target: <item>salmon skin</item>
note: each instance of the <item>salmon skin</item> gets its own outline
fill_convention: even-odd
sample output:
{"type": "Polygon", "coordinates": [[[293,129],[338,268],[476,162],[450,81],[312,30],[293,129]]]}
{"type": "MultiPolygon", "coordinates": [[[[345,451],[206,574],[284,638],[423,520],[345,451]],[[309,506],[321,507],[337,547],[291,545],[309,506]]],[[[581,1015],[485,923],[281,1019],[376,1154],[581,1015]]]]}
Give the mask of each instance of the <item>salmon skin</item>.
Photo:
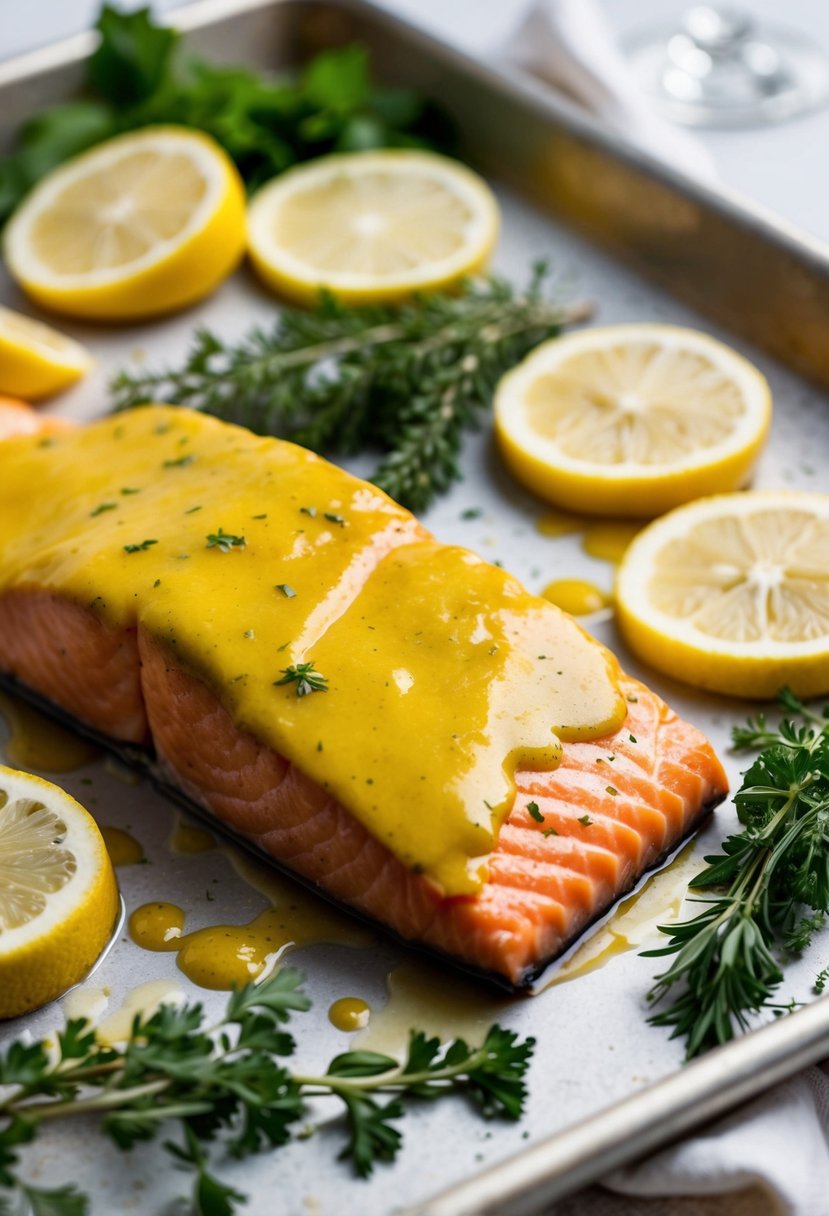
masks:
{"type": "MultiPolygon", "coordinates": [[[[707,740],[640,682],[619,673],[618,689],[626,700],[622,726],[599,739],[563,742],[560,764],[542,771],[519,768],[515,775],[515,794],[488,861],[486,882],[477,893],[448,895],[430,877],[404,861],[362,823],[332,791],[239,722],[222,690],[182,656],[179,647],[139,618],[133,626],[119,622],[35,575],[40,569],[35,558],[31,573],[0,591],[0,673],[123,754],[140,755],[153,777],[330,899],[378,923],[402,939],[435,952],[512,990],[526,987],[650,870],[672,853],[728,791],[723,768],[707,740]]],[[[219,559],[223,571],[235,569],[232,556],[219,559]]],[[[48,561],[63,560],[51,546],[48,561]]],[[[117,519],[114,507],[102,518],[117,519]]]]}

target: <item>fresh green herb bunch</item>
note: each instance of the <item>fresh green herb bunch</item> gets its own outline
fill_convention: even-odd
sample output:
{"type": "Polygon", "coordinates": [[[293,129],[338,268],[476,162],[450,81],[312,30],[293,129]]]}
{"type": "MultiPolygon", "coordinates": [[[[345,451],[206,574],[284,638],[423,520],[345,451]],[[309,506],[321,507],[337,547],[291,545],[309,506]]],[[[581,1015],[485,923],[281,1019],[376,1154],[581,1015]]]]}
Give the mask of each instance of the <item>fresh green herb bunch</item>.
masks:
{"type": "Polygon", "coordinates": [[[142,367],[119,374],[111,386],[116,410],[162,400],[199,409],[263,433],[284,436],[315,450],[351,454],[370,447],[386,453],[372,479],[401,504],[420,512],[459,477],[459,454],[463,432],[476,425],[501,375],[540,342],[558,333],[563,323],[585,318],[585,307],[565,308],[544,291],[549,269],[538,264],[524,292],[497,277],[467,280],[457,294],[428,293],[405,305],[346,308],[325,294],[314,311],[284,308],[270,330],[256,329],[239,344],[229,345],[207,329],[197,331],[193,348],[181,368],[153,370],[142,367]]]}
{"type": "Polygon", "coordinates": [[[670,937],[669,945],[645,953],[649,956],[677,955],[671,967],[657,978],[649,998],[659,1002],[679,984],[681,993],[650,1019],[654,1024],[673,1027],[673,1035],[686,1037],[688,1057],[730,1040],[738,1029],[746,1029],[750,1016],[765,1008],[780,1012],[791,1007],[775,1004],[773,998],[783,979],[781,957],[804,950],[829,913],[829,709],[816,713],[786,689],[778,697],[787,716],[775,729],[760,715],[732,731],[735,749],[763,749],[747,772],[734,800],[743,831],[727,838],[719,855],[704,858],[709,865],[690,886],[714,892],[699,899],[704,909],[691,920],[659,929],[670,937]]]}
{"type": "Polygon", "coordinates": [[[480,1049],[456,1040],[448,1045],[412,1031],[406,1063],[371,1052],[351,1051],[336,1057],[322,1076],[307,1076],[292,1072],[281,1062],[294,1053],[294,1041],[283,1028],[291,1013],[310,1008],[297,971],[286,968],[270,979],[233,992],[220,1023],[205,1028],[201,1005],[163,1006],[149,1018],[136,1017],[124,1048],[103,1046],[83,1020],[72,1021],[57,1036],[56,1052],[44,1042],[13,1041],[0,1061],[0,1216],[87,1216],[89,1201],[73,1184],[47,1190],[27,1182],[19,1175],[19,1149],[32,1141],[45,1123],[74,1115],[100,1115],[100,1130],[125,1151],[178,1124],[180,1139],[163,1145],[179,1165],[193,1173],[192,1210],[199,1216],[231,1216],[246,1198],[212,1174],[206,1144],[219,1138],[232,1157],[243,1157],[287,1144],[310,1096],[338,1098],[346,1119],[346,1143],[339,1157],[349,1159],[360,1177],[369,1176],[376,1162],[393,1160],[403,1140],[394,1123],[404,1117],[406,1101],[466,1093],[486,1117],[520,1118],[526,1094],[524,1079],[534,1043],[493,1025],[480,1049]]]}
{"type": "Polygon", "coordinates": [[[209,132],[228,152],[251,190],[297,162],[333,151],[352,151],[382,147],[427,147],[452,152],[455,142],[453,126],[439,106],[408,90],[382,88],[372,81],[366,48],[356,44],[317,55],[297,81],[270,80],[246,68],[220,66],[195,57],[182,57],[176,31],[154,24],[148,7],[127,14],[105,4],[95,25],[101,39],[87,66],[84,97],[40,112],[22,127],[15,154],[0,160],[0,224],[4,221],[27,191],[48,172],[72,156],[115,135],[150,124],[179,124],[209,132]]]}

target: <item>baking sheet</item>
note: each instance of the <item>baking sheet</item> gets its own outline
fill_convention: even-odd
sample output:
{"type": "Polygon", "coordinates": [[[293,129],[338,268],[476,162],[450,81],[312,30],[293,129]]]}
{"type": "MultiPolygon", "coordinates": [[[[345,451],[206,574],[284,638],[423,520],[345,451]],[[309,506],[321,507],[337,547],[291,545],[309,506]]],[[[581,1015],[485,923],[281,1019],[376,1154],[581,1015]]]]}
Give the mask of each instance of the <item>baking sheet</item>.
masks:
{"type": "MultiPolygon", "coordinates": [[[[348,1216],[385,1216],[466,1178],[681,1070],[682,1048],[662,1030],[646,1026],[646,994],[656,963],[629,952],[573,982],[551,988],[542,996],[493,1006],[493,1020],[538,1039],[526,1115],[520,1124],[484,1123],[458,1100],[416,1109],[404,1120],[405,1147],[393,1167],[381,1166],[369,1183],[356,1180],[335,1158],[340,1143],[321,1105],[322,1129],[310,1139],[241,1163],[221,1162],[222,1177],[251,1197],[246,1213],[348,1216]]],[[[772,438],[757,475],[756,487],[820,489],[818,454],[829,451],[829,416],[824,395],[760,352],[710,323],[601,254],[495,180],[505,222],[494,268],[520,282],[539,256],[552,260],[564,295],[594,300],[600,322],[644,320],[701,326],[745,352],[770,379],[776,405],[772,438]]],[[[244,924],[268,905],[265,896],[239,876],[224,851],[186,857],[168,846],[176,812],[145,783],[129,784],[101,761],[56,779],[107,824],[124,827],[140,840],[149,864],[120,868],[119,879],[128,910],[150,900],[170,900],[186,909],[188,930],[219,923],[244,924]]],[[[586,578],[610,591],[614,568],[583,553],[579,536],[546,538],[535,528],[544,506],[513,484],[496,459],[487,425],[464,444],[464,480],[423,518],[441,540],[467,545],[489,560],[499,560],[533,591],[560,577],[586,578]],[[474,521],[461,516],[473,506],[482,512],[474,521]]],[[[91,419],[106,409],[106,380],[132,358],[180,361],[196,324],[214,327],[228,340],[275,313],[275,303],[243,269],[204,304],[163,322],[116,330],[61,322],[62,328],[91,348],[99,364],[90,378],[60,400],[60,413],[91,419]]],[[[26,1167],[44,1186],[73,1180],[93,1197],[93,1212],[167,1213],[187,1184],[160,1149],[142,1145],[126,1157],[83,1126],[51,1129],[25,1156],[26,1167]]],[[[287,959],[303,969],[315,1008],[292,1024],[303,1072],[320,1067],[349,1042],[325,1017],[331,1001],[345,995],[361,996],[379,1013],[386,999],[386,978],[407,952],[377,935],[370,948],[326,944],[295,951],[287,959]]],[[[752,708],[746,704],[697,696],[645,669],[624,652],[610,620],[595,624],[594,633],[617,652],[623,663],[709,734],[724,756],[733,785],[744,763],[726,753],[730,726],[752,708]]],[[[115,1009],[131,987],[151,979],[168,978],[205,1003],[209,1015],[222,1007],[226,995],[194,988],[176,968],[175,954],[146,953],[122,935],[89,984],[110,989],[109,1009],[115,1009]]],[[[780,1000],[808,1000],[814,974],[829,961],[829,935],[822,934],[804,959],[788,969],[780,1000]]],[[[62,1021],[59,1003],[0,1030],[0,1044],[21,1032],[44,1035],[62,1021]]],[[[698,854],[709,851],[736,825],[732,809],[724,807],[699,839],[698,854]]],[[[4,276],[0,299],[12,307],[34,311],[4,276]]],[[[433,967],[435,991],[444,989],[446,972],[433,967]]],[[[349,463],[356,473],[368,473],[370,460],[349,463]]],[[[487,1008],[494,995],[481,986],[480,1000],[487,1008]]]]}

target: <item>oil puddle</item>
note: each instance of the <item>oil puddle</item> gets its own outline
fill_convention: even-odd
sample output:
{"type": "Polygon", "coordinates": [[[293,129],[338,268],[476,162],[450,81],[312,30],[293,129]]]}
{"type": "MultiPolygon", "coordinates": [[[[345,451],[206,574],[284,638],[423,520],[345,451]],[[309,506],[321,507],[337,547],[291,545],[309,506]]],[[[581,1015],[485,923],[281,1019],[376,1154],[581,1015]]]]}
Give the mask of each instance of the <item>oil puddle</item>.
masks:
{"type": "Polygon", "coordinates": [[[137,839],[124,829],[109,825],[101,825],[100,830],[106,847],[113,865],[117,867],[127,865],[144,864],[146,860],[143,847],[137,839]]]}
{"type": "Polygon", "coordinates": [[[6,762],[9,766],[25,770],[35,770],[51,773],[68,773],[84,767],[99,756],[100,752],[94,745],[75,735],[23,701],[0,690],[0,713],[7,723],[10,737],[3,747],[6,762]]]}
{"type": "Polygon", "coordinates": [[[443,1040],[461,1038],[471,1045],[480,1045],[491,1025],[503,1018],[506,1011],[523,997],[493,996],[480,983],[446,971],[419,959],[406,959],[392,970],[387,977],[388,1001],[382,1009],[373,1013],[368,1027],[355,1036],[352,1045],[402,1059],[407,1050],[411,1029],[417,1029],[443,1040]]]}
{"type": "Polygon", "coordinates": [[[570,534],[582,533],[581,547],[585,553],[596,558],[614,563],[621,561],[627,548],[633,539],[645,525],[644,520],[605,520],[575,515],[567,512],[546,512],[536,520],[536,530],[543,535],[554,538],[570,534]]]}
{"type": "Polygon", "coordinates": [[[537,995],[556,985],[574,980],[607,964],[620,955],[639,949],[650,939],[658,935],[658,926],[679,921],[690,882],[701,869],[700,859],[693,856],[693,844],[688,844],[670,865],[650,877],[642,889],[622,901],[607,923],[598,930],[561,964],[553,964],[547,976],[541,976],[532,994],[537,995]]]}
{"type": "Polygon", "coordinates": [[[179,815],[173,829],[168,845],[172,852],[187,855],[199,855],[217,848],[217,838],[206,829],[192,822],[183,815],[179,815]]]}
{"type": "Polygon", "coordinates": [[[146,982],[130,990],[125,996],[120,1007],[103,1017],[109,1005],[109,989],[86,986],[75,989],[63,1000],[63,1009],[67,1022],[80,1017],[94,1027],[98,1041],[109,1046],[129,1040],[134,1019],[138,1014],[145,1020],[152,1016],[162,1004],[181,1005],[186,997],[177,981],[163,979],[146,982]]]}

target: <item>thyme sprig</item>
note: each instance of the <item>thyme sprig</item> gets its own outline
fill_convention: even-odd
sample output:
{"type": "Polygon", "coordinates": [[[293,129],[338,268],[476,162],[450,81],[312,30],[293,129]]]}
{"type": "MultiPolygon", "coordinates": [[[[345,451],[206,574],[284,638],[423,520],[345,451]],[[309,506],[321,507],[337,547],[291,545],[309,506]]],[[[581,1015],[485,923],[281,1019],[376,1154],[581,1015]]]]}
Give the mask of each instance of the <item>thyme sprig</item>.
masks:
{"type": "Polygon", "coordinates": [[[281,670],[282,678],[274,682],[275,687],[296,684],[296,695],[300,698],[315,692],[323,692],[328,691],[328,681],[326,676],[316,670],[313,660],[289,666],[281,670]]]}
{"type": "Polygon", "coordinates": [[[460,477],[459,458],[462,434],[477,424],[501,375],[538,343],[558,333],[563,324],[585,319],[590,310],[584,305],[565,307],[547,293],[548,268],[538,263],[524,292],[496,277],[468,280],[457,294],[428,293],[405,305],[345,308],[324,294],[314,311],[284,308],[270,330],[257,328],[238,344],[227,344],[206,328],[196,332],[192,349],[181,367],[152,370],[143,366],[121,372],[110,385],[115,409],[124,409],[155,400],[184,405],[246,426],[259,433],[281,435],[320,452],[352,454],[368,448],[383,454],[372,480],[390,495],[413,510],[422,510],[460,477]]]}
{"type": "Polygon", "coordinates": [[[217,1026],[205,1027],[202,1005],[163,1006],[148,1019],[137,1014],[124,1047],[103,1046],[83,1019],[72,1021],[57,1036],[56,1050],[45,1042],[13,1041],[0,1060],[0,1213],[31,1212],[38,1216],[86,1216],[89,1200],[72,1184],[44,1190],[23,1179],[19,1172],[19,1149],[34,1140],[42,1127],[53,1120],[82,1115],[98,1115],[102,1132],[125,1151],[177,1125],[180,1138],[163,1146],[193,1176],[192,1211],[199,1216],[231,1216],[246,1198],[212,1173],[207,1145],[218,1138],[232,1157],[243,1157],[287,1144],[311,1097],[335,1097],[343,1106],[347,1139],[341,1154],[362,1178],[370,1174],[376,1162],[393,1160],[403,1141],[397,1126],[410,1101],[465,1093],[486,1117],[520,1118],[526,1094],[524,1079],[534,1045],[531,1039],[519,1042],[514,1034],[493,1025],[480,1048],[470,1047],[460,1040],[445,1044],[412,1031],[405,1063],[371,1052],[351,1051],[336,1057],[322,1076],[294,1074],[282,1061],[294,1053],[294,1040],[283,1028],[292,1013],[310,1008],[297,971],[288,968],[258,985],[251,984],[232,994],[217,1026]]]}
{"type": "Polygon", "coordinates": [[[735,749],[763,749],[746,773],[734,800],[743,830],[725,839],[720,854],[704,858],[708,866],[691,884],[693,889],[713,892],[695,901],[705,906],[693,919],[659,929],[671,939],[665,947],[645,952],[649,956],[677,955],[669,969],[657,977],[648,999],[659,1002],[679,986],[679,995],[650,1019],[654,1024],[672,1027],[674,1036],[686,1037],[688,1057],[727,1041],[749,1024],[750,1017],[764,1008],[779,1012],[790,1007],[776,1004],[773,997],[783,980],[782,961],[786,955],[804,950],[829,913],[829,709],[819,713],[808,707],[786,688],[778,696],[787,716],[774,728],[760,715],[732,731],[735,749]]]}

